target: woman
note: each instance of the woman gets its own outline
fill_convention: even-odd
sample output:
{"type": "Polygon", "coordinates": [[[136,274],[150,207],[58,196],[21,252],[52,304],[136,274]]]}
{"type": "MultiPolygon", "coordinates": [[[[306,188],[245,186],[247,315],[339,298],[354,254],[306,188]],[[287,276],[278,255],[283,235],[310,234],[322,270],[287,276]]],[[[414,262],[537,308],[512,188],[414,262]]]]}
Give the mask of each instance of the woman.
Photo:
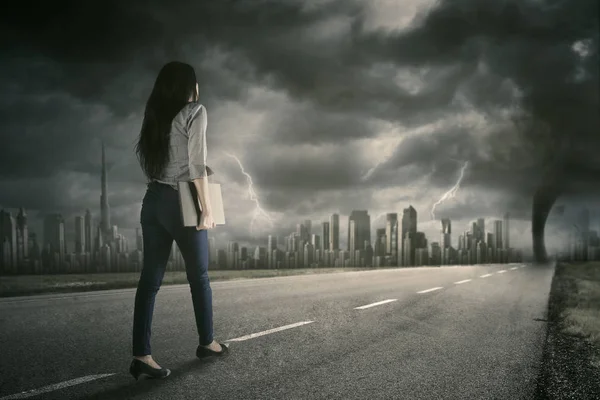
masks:
{"type": "Polygon", "coordinates": [[[160,287],[174,240],[182,253],[190,286],[199,339],[196,355],[200,358],[216,355],[221,356],[228,352],[228,348],[213,339],[212,293],[208,275],[208,230],[215,226],[208,194],[206,136],[207,119],[206,110],[198,101],[198,86],[194,70],[190,65],[178,62],[170,62],[161,69],[147,103],[136,152],[143,170],[149,181],[147,190],[142,204],[141,219],[143,238],[143,267],[136,292],[133,327],[133,360],[130,366],[130,372],[136,380],[143,374],[155,378],[164,378],[170,374],[170,370],[159,366],[152,357],[150,344],[151,326],[156,294],[160,287]],[[184,227],[181,217],[177,185],[177,181],[194,181],[203,212],[198,227],[184,227]]]}

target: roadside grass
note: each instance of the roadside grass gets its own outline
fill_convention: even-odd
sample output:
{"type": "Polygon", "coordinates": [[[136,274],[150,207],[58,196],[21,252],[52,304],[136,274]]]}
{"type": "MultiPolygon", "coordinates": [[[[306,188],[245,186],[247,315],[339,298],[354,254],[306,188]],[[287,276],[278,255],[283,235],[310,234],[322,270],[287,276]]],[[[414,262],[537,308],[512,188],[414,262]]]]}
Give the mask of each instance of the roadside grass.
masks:
{"type": "Polygon", "coordinates": [[[562,264],[558,266],[557,274],[560,274],[561,278],[570,281],[574,289],[565,293],[565,308],[561,314],[562,324],[562,329],[565,334],[577,337],[582,338],[592,343],[594,350],[592,362],[595,367],[600,368],[600,262],[589,262],[577,264],[562,264]]]}
{"type": "MultiPolygon", "coordinates": [[[[136,288],[141,272],[126,272],[122,273],[70,274],[0,276],[0,297],[21,296],[46,293],[60,293],[129,288],[136,288]]],[[[345,272],[377,269],[375,268],[310,268],[308,269],[268,269],[246,270],[208,270],[211,281],[264,278],[286,276],[345,272]]],[[[187,279],[185,271],[167,271],[164,276],[163,285],[187,284],[187,279]]]]}

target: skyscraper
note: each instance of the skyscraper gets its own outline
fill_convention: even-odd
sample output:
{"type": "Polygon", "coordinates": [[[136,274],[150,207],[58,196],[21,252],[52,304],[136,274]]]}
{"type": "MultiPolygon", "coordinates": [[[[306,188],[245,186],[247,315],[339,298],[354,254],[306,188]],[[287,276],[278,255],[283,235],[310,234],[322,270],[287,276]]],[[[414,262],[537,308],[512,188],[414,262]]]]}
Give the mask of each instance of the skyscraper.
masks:
{"type": "Polygon", "coordinates": [[[451,247],[451,220],[447,218],[443,218],[441,221],[442,226],[441,237],[441,247],[442,249],[446,248],[451,247]]]}
{"type": "Polygon", "coordinates": [[[416,232],[415,235],[415,248],[427,248],[427,240],[424,232],[416,232]]]}
{"type": "Polygon", "coordinates": [[[209,264],[212,265],[216,264],[217,260],[217,255],[216,242],[214,237],[209,237],[208,242],[209,240],[209,264]]]}
{"type": "Polygon", "coordinates": [[[339,214],[333,214],[330,218],[330,250],[338,250],[340,249],[339,244],[339,214]]]}
{"type": "Polygon", "coordinates": [[[367,243],[372,246],[371,233],[371,221],[370,216],[366,210],[362,215],[360,231],[361,239],[361,244],[363,249],[366,249],[367,243]]]}
{"type": "Polygon", "coordinates": [[[442,262],[442,250],[438,242],[432,242],[431,245],[431,259],[432,265],[440,265],[442,262]]]}
{"type": "Polygon", "coordinates": [[[267,266],[269,269],[277,267],[275,265],[275,261],[276,261],[273,256],[274,252],[277,248],[277,239],[276,237],[272,235],[268,235],[267,252],[267,266]]]}
{"type": "Polygon", "coordinates": [[[312,236],[312,222],[310,219],[306,219],[304,222],[305,230],[306,228],[306,232],[307,242],[312,236]]]}
{"type": "Polygon", "coordinates": [[[494,223],[494,238],[495,242],[492,247],[496,250],[499,250],[503,248],[503,237],[502,221],[500,220],[495,220],[494,223]]]}
{"type": "Polygon", "coordinates": [[[349,219],[348,228],[348,250],[350,254],[351,260],[354,256],[354,251],[358,248],[357,244],[358,240],[357,241],[358,233],[358,225],[357,221],[353,219],[349,219]]]}
{"type": "Polygon", "coordinates": [[[509,249],[510,247],[509,234],[509,214],[508,212],[504,215],[503,234],[503,244],[505,249],[509,249]]]}
{"type": "Polygon", "coordinates": [[[95,253],[97,253],[99,257],[100,256],[105,243],[104,242],[104,235],[102,231],[102,228],[99,224],[96,229],[95,241],[94,245],[95,253]]]}
{"type": "Polygon", "coordinates": [[[370,232],[370,217],[367,210],[353,210],[349,216],[348,231],[348,239],[347,246],[349,251],[360,250],[364,250],[365,246],[365,241],[371,243],[370,232]],[[351,222],[354,221],[354,232],[351,232],[351,222]],[[355,243],[351,243],[353,239],[355,243]]]}
{"type": "Polygon", "coordinates": [[[478,228],[477,221],[472,221],[471,224],[470,229],[471,237],[475,239],[475,243],[478,237],[478,228]]]}
{"type": "Polygon", "coordinates": [[[306,226],[303,224],[299,223],[297,224],[296,225],[296,233],[302,242],[303,241],[307,240],[306,230],[306,226]]]}
{"type": "Polygon", "coordinates": [[[390,256],[391,260],[392,266],[396,266],[399,265],[399,261],[398,246],[399,242],[398,231],[398,213],[388,213],[386,216],[386,246],[385,250],[386,254],[390,256]]]}
{"type": "Polygon", "coordinates": [[[79,216],[75,216],[75,251],[78,255],[85,251],[85,226],[83,217],[79,216]]]}
{"type": "Polygon", "coordinates": [[[91,213],[89,209],[87,209],[85,214],[84,227],[84,251],[91,254],[92,252],[92,218],[91,213]]]}
{"type": "MultiPolygon", "coordinates": [[[[140,228],[136,228],[136,250],[141,251],[143,251],[143,238],[142,233],[140,228]]],[[[215,254],[215,260],[216,258],[216,252],[215,254]]]]}
{"type": "Polygon", "coordinates": [[[100,223],[101,229],[105,239],[109,239],[112,235],[112,230],[110,220],[110,209],[108,201],[107,184],[107,177],[105,155],[105,147],[103,142],[102,145],[102,159],[101,182],[101,197],[100,201],[101,211],[101,219],[100,223]]]}
{"type": "Polygon", "coordinates": [[[478,218],[476,223],[477,225],[477,241],[485,242],[485,220],[482,218],[478,218]]]}
{"type": "Polygon", "coordinates": [[[385,237],[386,239],[386,229],[384,228],[380,228],[376,230],[376,238],[374,248],[374,256],[381,256],[381,257],[385,256],[386,242],[385,237]]]}
{"type": "Polygon", "coordinates": [[[48,214],[44,220],[44,240],[45,246],[49,251],[50,256],[54,259],[55,255],[58,255],[58,265],[53,264],[53,268],[61,268],[65,258],[65,252],[66,248],[65,241],[65,233],[64,220],[61,214],[48,214]]]}
{"type": "Polygon", "coordinates": [[[402,241],[402,266],[406,267],[414,265],[414,263],[411,259],[411,249],[414,248],[414,237],[408,231],[402,241]]]}
{"type": "Polygon", "coordinates": [[[16,272],[17,260],[17,228],[15,219],[11,213],[0,209],[0,262],[2,265],[2,272],[16,272]]]}
{"type": "Polygon", "coordinates": [[[410,204],[409,207],[403,210],[402,225],[402,243],[410,243],[407,248],[405,244],[402,249],[403,251],[402,257],[405,262],[409,261],[410,265],[414,265],[415,255],[414,257],[415,241],[415,237],[417,230],[417,213],[415,209],[410,204]],[[406,255],[404,252],[408,249],[410,254],[406,255]],[[405,242],[406,238],[411,240],[409,242],[405,242]]]}
{"type": "Polygon", "coordinates": [[[494,232],[487,232],[486,237],[486,243],[488,248],[494,248],[495,242],[494,232]]]}
{"type": "Polygon", "coordinates": [[[403,210],[402,227],[402,233],[404,237],[407,232],[416,233],[417,231],[417,213],[415,209],[411,205],[403,210]]]}
{"type": "Polygon", "coordinates": [[[17,225],[17,263],[19,266],[23,265],[25,261],[28,257],[28,251],[29,245],[28,240],[29,238],[27,222],[27,216],[24,209],[20,208],[16,219],[17,225]]]}
{"type": "Polygon", "coordinates": [[[330,223],[328,222],[322,222],[322,241],[323,247],[322,245],[323,250],[329,250],[330,248],[330,223]]]}
{"type": "Polygon", "coordinates": [[[315,250],[319,250],[322,248],[321,245],[321,240],[320,235],[316,234],[311,234],[311,240],[310,242],[313,246],[315,250]]]}

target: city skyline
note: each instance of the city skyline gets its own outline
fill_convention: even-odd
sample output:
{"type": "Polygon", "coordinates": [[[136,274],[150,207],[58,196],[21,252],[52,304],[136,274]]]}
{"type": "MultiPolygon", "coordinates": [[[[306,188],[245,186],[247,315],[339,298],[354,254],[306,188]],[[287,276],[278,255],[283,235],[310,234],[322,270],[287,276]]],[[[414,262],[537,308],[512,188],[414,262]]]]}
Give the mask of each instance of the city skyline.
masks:
{"type": "MultiPolygon", "coordinates": [[[[336,233],[328,228],[332,220],[340,219],[338,214],[332,214],[329,220],[313,226],[311,219],[296,224],[296,230],[283,237],[268,234],[266,247],[258,245],[254,250],[231,240],[224,246],[218,246],[213,238],[208,239],[212,266],[227,269],[269,268],[362,267],[408,267],[434,265],[463,265],[489,263],[518,262],[523,260],[522,251],[508,247],[510,236],[509,230],[503,229],[510,217],[507,212],[502,219],[494,220],[492,228],[486,229],[485,219],[479,218],[473,221],[467,229],[458,234],[458,247],[447,245],[448,235],[452,235],[452,222],[448,218],[440,221],[440,241],[435,241],[418,231],[418,219],[413,208],[409,206],[404,211],[399,225],[397,213],[389,213],[386,228],[376,228],[374,243],[366,238],[362,247],[355,242],[365,239],[358,233],[371,223],[367,210],[356,210],[347,218],[351,221],[348,233],[350,242],[346,250],[339,246],[331,249],[331,240],[325,242],[325,237],[336,233]],[[386,233],[391,227],[392,232],[401,232],[404,225],[406,240],[397,245],[402,248],[399,259],[395,258],[386,233]]],[[[89,211],[85,218],[76,216],[75,225],[79,227],[74,251],[68,251],[64,229],[64,219],[58,214],[49,214],[45,220],[44,241],[44,249],[58,248],[54,255],[42,255],[41,265],[35,265],[34,270],[27,269],[27,273],[92,272],[115,272],[140,270],[142,242],[140,228],[136,229],[135,251],[130,252],[127,242],[118,234],[116,225],[111,228],[112,239],[111,250],[99,252],[95,255],[81,254],[88,248],[84,239],[88,230],[85,221],[89,219],[89,211]],[[64,268],[50,267],[52,260],[69,260],[69,266],[64,268]],[[95,266],[88,264],[95,258],[101,262],[95,266]],[[113,248],[115,253],[109,256],[113,248]]],[[[580,211],[580,224],[569,233],[570,241],[557,257],[573,260],[587,260],[600,259],[600,239],[596,230],[590,229],[588,209],[580,211]]],[[[10,249],[11,262],[27,257],[27,235],[26,212],[21,209],[13,225],[16,239],[10,247],[5,237],[3,242],[0,273],[15,273],[14,267],[7,269],[7,249],[16,246],[16,253],[10,249]]],[[[168,265],[168,270],[183,270],[183,259],[175,244],[168,265]]],[[[30,233],[33,243],[30,251],[40,257],[40,252],[35,233],[30,233]]],[[[3,209],[0,213],[0,226],[5,227],[8,214],[3,209]]],[[[102,229],[99,223],[95,247],[101,246],[102,229]]],[[[110,247],[105,242],[103,251],[110,247]]]]}
{"type": "MultiPolygon", "coordinates": [[[[225,268],[248,268],[248,263],[255,266],[292,268],[318,266],[348,266],[373,267],[388,266],[405,267],[425,265],[456,265],[523,260],[523,249],[511,247],[511,224],[508,212],[486,224],[486,218],[472,219],[463,231],[446,216],[439,219],[439,237],[431,237],[419,230],[418,212],[410,204],[400,212],[387,212],[384,224],[373,222],[368,210],[353,210],[347,215],[346,244],[338,239],[345,236],[340,228],[340,213],[332,213],[326,221],[315,221],[308,219],[296,224],[296,230],[286,235],[269,234],[259,240],[255,246],[244,245],[234,240],[221,243],[210,237],[211,264],[225,268]],[[255,247],[254,252],[249,253],[249,247],[255,247]]],[[[20,208],[16,218],[2,209],[0,215],[0,229],[2,240],[0,251],[1,271],[13,274],[27,260],[33,260],[26,272],[49,273],[83,271],[120,271],[141,268],[142,250],[141,228],[137,226],[135,239],[132,243],[120,232],[118,226],[110,223],[111,219],[105,146],[101,144],[101,159],[99,217],[96,224],[90,209],[73,218],[74,234],[70,240],[65,229],[69,222],[59,213],[51,213],[44,216],[43,237],[28,229],[26,209],[20,208]]],[[[569,233],[569,241],[559,254],[573,258],[600,258],[598,232],[590,227],[590,211],[585,207],[580,213],[576,223],[569,233]]],[[[171,258],[174,268],[182,268],[183,260],[174,242],[171,258]]]]}
{"type": "MultiPolygon", "coordinates": [[[[75,215],[72,226],[68,222],[61,228],[64,232],[64,242],[61,246],[75,251],[79,248],[91,253],[91,246],[97,247],[115,240],[122,242],[126,249],[128,243],[137,243],[139,239],[137,231],[139,227],[135,228],[136,236],[129,238],[119,232],[119,227],[111,224],[111,213],[109,201],[109,191],[108,176],[106,164],[106,153],[103,141],[101,147],[100,187],[99,212],[93,214],[88,208],[84,215],[75,215]]],[[[389,221],[384,223],[373,221],[367,210],[352,210],[340,225],[340,213],[332,213],[326,223],[330,227],[337,223],[338,231],[337,238],[332,234],[333,230],[329,228],[327,247],[331,248],[334,242],[338,243],[338,248],[343,248],[352,253],[351,243],[352,221],[356,220],[356,227],[362,226],[357,232],[359,242],[367,240],[373,245],[372,237],[377,235],[377,230],[383,228],[389,238],[389,221]],[[342,234],[340,239],[340,227],[345,227],[347,235],[342,234]],[[365,223],[360,223],[361,218],[365,218],[369,225],[365,230],[365,223]]],[[[410,249],[409,255],[405,254],[404,244],[400,240],[409,232],[413,240],[435,242],[431,238],[436,236],[420,232],[421,238],[416,238],[417,211],[410,204],[400,213],[402,222],[401,231],[392,235],[398,235],[398,244],[397,255],[391,255],[401,264],[412,265],[416,264],[416,257],[415,248],[410,249]]],[[[502,220],[495,217],[472,219],[468,224],[490,225],[494,224],[493,228],[487,229],[482,233],[478,233],[477,239],[488,242],[491,234],[494,238],[494,246],[500,248],[506,247],[511,249],[508,233],[510,228],[506,229],[509,225],[506,217],[502,220]]],[[[438,242],[443,248],[447,240],[452,247],[457,248],[461,246],[459,235],[451,235],[451,220],[440,213],[440,218],[435,220],[441,223],[441,236],[438,242]]],[[[48,227],[44,221],[43,236],[36,236],[37,243],[43,248],[49,243],[54,243],[45,238],[48,227]]],[[[262,238],[255,238],[253,243],[242,243],[242,247],[267,244],[264,234],[262,238]]],[[[50,213],[43,217],[45,221],[52,218],[65,219],[60,213],[50,213]]],[[[590,224],[590,215],[589,210],[583,219],[580,215],[578,222],[590,224]]],[[[309,226],[314,221],[320,226],[320,220],[305,220],[305,225],[309,226]]],[[[18,218],[24,219],[25,211],[21,207],[18,218]]],[[[239,242],[234,238],[230,240],[220,242],[239,242]]],[[[386,246],[391,246],[390,239],[386,239],[386,246]]],[[[397,214],[388,212],[386,216],[397,214]]],[[[282,237],[281,233],[274,236],[282,237]]],[[[65,255],[60,255],[61,261],[65,255]]],[[[28,238],[23,239],[26,243],[28,238]]],[[[520,250],[518,245],[515,249],[520,250]]]]}

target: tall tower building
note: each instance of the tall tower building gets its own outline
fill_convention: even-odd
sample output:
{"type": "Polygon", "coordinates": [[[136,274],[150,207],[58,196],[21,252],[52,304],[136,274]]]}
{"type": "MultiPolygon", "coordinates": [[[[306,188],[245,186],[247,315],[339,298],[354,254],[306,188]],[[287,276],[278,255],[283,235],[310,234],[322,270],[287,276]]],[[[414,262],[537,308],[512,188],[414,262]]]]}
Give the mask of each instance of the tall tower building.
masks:
{"type": "Polygon", "coordinates": [[[415,209],[411,206],[403,210],[402,227],[402,233],[404,237],[407,232],[413,233],[417,233],[417,213],[415,209]]]}
{"type": "MultiPolygon", "coordinates": [[[[141,251],[143,251],[143,238],[142,233],[140,228],[136,228],[136,250],[141,251]]],[[[214,259],[216,260],[216,251],[213,253],[215,257],[214,259]]]]}
{"type": "Polygon", "coordinates": [[[330,218],[330,250],[338,250],[340,249],[339,242],[339,235],[340,231],[339,226],[339,214],[333,214],[330,218]]]}
{"type": "Polygon", "coordinates": [[[78,255],[85,251],[85,229],[84,218],[80,216],[75,216],[75,251],[78,255]]]}
{"type": "Polygon", "coordinates": [[[330,248],[330,223],[328,222],[323,222],[322,225],[322,241],[323,247],[322,245],[323,250],[329,250],[330,248]]]}
{"type": "Polygon", "coordinates": [[[477,232],[478,236],[477,237],[477,241],[485,242],[485,220],[482,218],[478,218],[477,221],[477,232]]]}
{"type": "Polygon", "coordinates": [[[402,244],[409,243],[409,244],[402,247],[403,252],[402,259],[411,263],[410,265],[414,265],[415,242],[415,238],[417,230],[417,213],[414,207],[410,206],[403,210],[402,225],[402,244]],[[406,256],[405,251],[409,250],[410,254],[406,256]],[[406,239],[410,239],[411,241],[405,242],[406,239]]]}
{"type": "Polygon", "coordinates": [[[391,257],[391,262],[393,266],[397,266],[399,261],[398,246],[399,241],[398,232],[398,213],[388,213],[386,216],[386,246],[385,250],[386,254],[391,257]]]}
{"type": "Polygon", "coordinates": [[[469,224],[471,225],[470,229],[471,237],[476,240],[477,240],[478,236],[478,228],[477,221],[473,221],[469,224]]]}
{"type": "Polygon", "coordinates": [[[15,218],[13,217],[11,212],[0,210],[0,264],[1,262],[3,272],[15,272],[17,265],[17,228],[15,218]]]}
{"type": "Polygon", "coordinates": [[[451,220],[448,218],[443,218],[441,221],[442,226],[441,237],[441,248],[444,249],[450,247],[451,247],[451,220]]]}
{"type": "Polygon", "coordinates": [[[510,249],[509,231],[510,230],[509,225],[509,214],[508,212],[504,215],[503,234],[503,244],[505,249],[510,249]]]}
{"type": "Polygon", "coordinates": [[[28,257],[28,252],[29,244],[28,242],[29,238],[27,222],[27,216],[24,209],[20,208],[16,219],[17,225],[17,261],[18,265],[22,265],[28,257]]]}
{"type": "Polygon", "coordinates": [[[411,248],[414,248],[414,236],[412,236],[408,231],[402,241],[402,266],[406,267],[414,265],[410,257],[411,252],[411,248]]]}
{"type": "Polygon", "coordinates": [[[374,256],[382,256],[382,258],[385,254],[386,244],[385,237],[386,239],[386,229],[384,228],[380,228],[376,230],[376,238],[374,248],[374,256]]]}
{"type": "Polygon", "coordinates": [[[316,234],[311,234],[311,240],[310,242],[313,246],[315,250],[319,250],[322,248],[321,245],[321,240],[320,235],[316,234]]]}
{"type": "Polygon", "coordinates": [[[492,246],[495,250],[499,250],[503,248],[503,236],[502,221],[500,220],[495,220],[494,223],[494,228],[493,232],[494,236],[494,241],[495,241],[492,245],[492,246]]]}
{"type": "Polygon", "coordinates": [[[361,244],[364,249],[366,249],[367,243],[372,246],[371,233],[371,220],[367,210],[365,210],[362,214],[360,230],[361,240],[361,244]]]}
{"type": "Polygon", "coordinates": [[[310,219],[306,219],[304,222],[304,224],[306,232],[307,242],[312,236],[312,222],[310,219]]]}
{"type": "Polygon", "coordinates": [[[61,214],[48,214],[44,220],[44,241],[45,245],[44,247],[49,249],[50,254],[53,258],[58,255],[58,265],[52,265],[55,267],[61,267],[65,259],[65,252],[66,248],[65,241],[65,233],[64,220],[61,214]]]}
{"type": "Polygon", "coordinates": [[[487,232],[486,236],[486,240],[487,248],[494,248],[495,242],[494,232],[487,232]]]}
{"type": "Polygon", "coordinates": [[[105,146],[102,142],[102,159],[101,182],[101,197],[100,201],[101,211],[101,219],[100,223],[101,229],[106,238],[112,236],[112,230],[110,220],[110,209],[108,201],[107,184],[106,162],[105,157],[105,146]]]}
{"type": "Polygon", "coordinates": [[[356,220],[350,219],[349,218],[348,229],[348,251],[350,252],[350,256],[351,260],[354,256],[355,251],[358,247],[358,239],[357,241],[358,233],[358,224],[356,220]]]}
{"type": "Polygon", "coordinates": [[[277,240],[276,236],[270,235],[268,235],[267,252],[267,268],[271,269],[272,268],[276,268],[275,261],[276,263],[276,261],[273,256],[274,252],[277,248],[277,240]]]}
{"type": "Polygon", "coordinates": [[[367,210],[353,210],[349,216],[348,231],[348,240],[347,245],[349,251],[362,250],[365,248],[364,242],[367,241],[371,244],[370,231],[370,217],[367,210]],[[351,222],[354,221],[353,227],[354,231],[352,233],[351,222]],[[352,237],[354,237],[354,243],[352,243],[352,237]]]}
{"type": "Polygon", "coordinates": [[[89,209],[87,209],[85,214],[84,225],[84,251],[91,254],[92,252],[92,217],[91,213],[89,209]]]}

